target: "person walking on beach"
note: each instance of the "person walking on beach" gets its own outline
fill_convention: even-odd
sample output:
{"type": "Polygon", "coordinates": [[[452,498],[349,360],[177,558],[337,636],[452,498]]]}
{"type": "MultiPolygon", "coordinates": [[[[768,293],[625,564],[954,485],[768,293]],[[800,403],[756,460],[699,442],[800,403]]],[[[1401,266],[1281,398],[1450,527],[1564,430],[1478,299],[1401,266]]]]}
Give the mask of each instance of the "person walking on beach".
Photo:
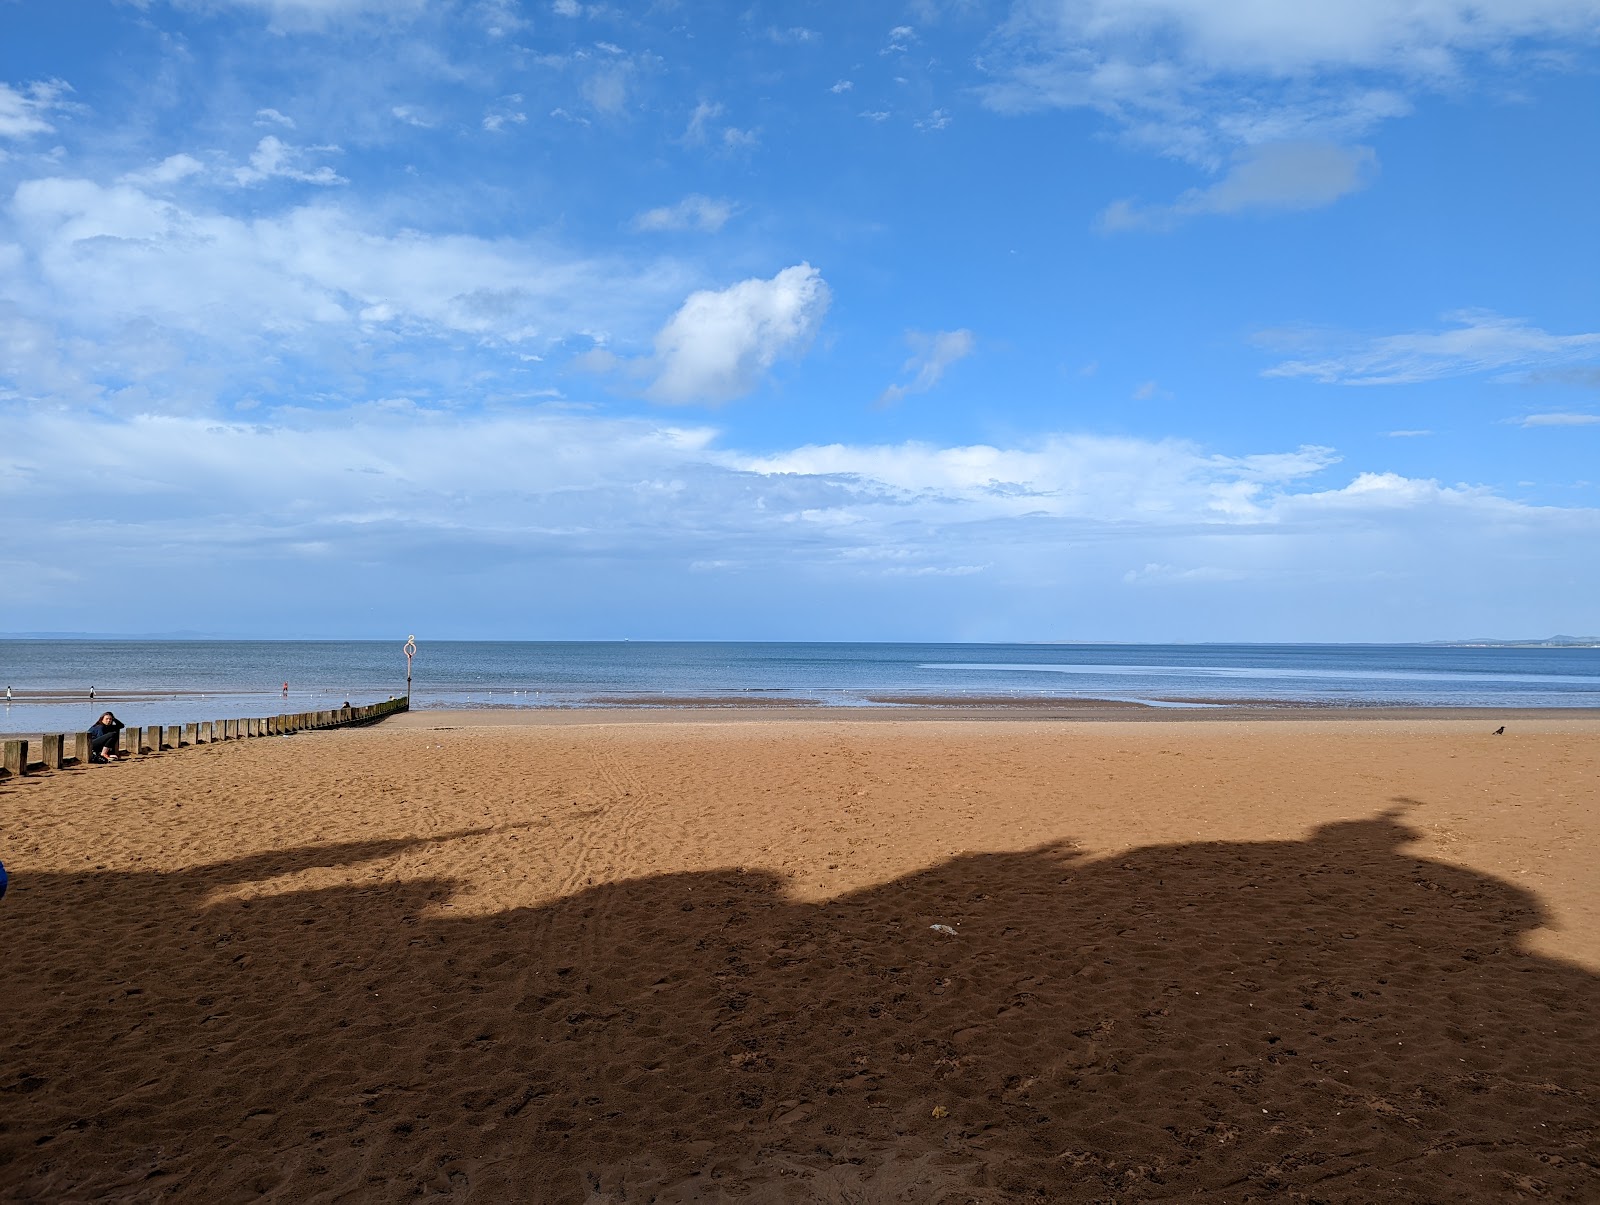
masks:
{"type": "Polygon", "coordinates": [[[118,751],[118,733],[126,726],[108,710],[88,730],[91,744],[89,762],[96,764],[106,764],[111,760],[116,760],[120,755],[118,751]]]}

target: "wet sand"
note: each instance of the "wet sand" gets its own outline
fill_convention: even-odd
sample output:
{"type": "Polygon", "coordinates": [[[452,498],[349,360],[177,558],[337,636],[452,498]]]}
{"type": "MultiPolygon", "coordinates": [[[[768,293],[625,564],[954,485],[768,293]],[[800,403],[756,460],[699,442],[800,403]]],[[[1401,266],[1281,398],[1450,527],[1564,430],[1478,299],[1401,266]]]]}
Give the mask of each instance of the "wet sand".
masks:
{"type": "Polygon", "coordinates": [[[375,727],[222,745],[0,783],[0,853],[14,879],[0,909],[6,1024],[0,1035],[0,1197],[9,1200],[366,1200],[432,1193],[482,1201],[1009,1201],[1147,1199],[1406,1201],[1598,1198],[1600,1126],[1600,719],[1536,714],[1217,718],[1207,711],[1066,723],[1032,711],[823,713],[728,711],[413,713],[375,727]]]}

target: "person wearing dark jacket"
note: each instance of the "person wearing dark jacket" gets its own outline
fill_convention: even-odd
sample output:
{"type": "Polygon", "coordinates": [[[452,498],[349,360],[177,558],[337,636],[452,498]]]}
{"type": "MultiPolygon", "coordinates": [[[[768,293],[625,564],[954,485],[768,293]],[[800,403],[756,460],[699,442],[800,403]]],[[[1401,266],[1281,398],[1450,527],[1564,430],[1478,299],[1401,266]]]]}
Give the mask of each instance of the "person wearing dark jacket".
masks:
{"type": "Polygon", "coordinates": [[[104,713],[88,731],[91,746],[89,759],[91,763],[102,764],[118,758],[119,731],[126,726],[109,711],[104,713]]]}

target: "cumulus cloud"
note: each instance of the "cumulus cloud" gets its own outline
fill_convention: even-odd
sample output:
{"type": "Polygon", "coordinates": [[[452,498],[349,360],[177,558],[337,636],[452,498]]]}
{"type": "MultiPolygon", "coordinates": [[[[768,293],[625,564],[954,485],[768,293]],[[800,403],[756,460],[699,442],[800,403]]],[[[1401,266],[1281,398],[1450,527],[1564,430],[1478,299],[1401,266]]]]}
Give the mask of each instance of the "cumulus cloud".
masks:
{"type": "Polygon", "coordinates": [[[1368,185],[1377,172],[1377,156],[1371,148],[1302,141],[1265,144],[1241,151],[1224,177],[1208,187],[1189,189],[1172,203],[1143,206],[1131,200],[1118,200],[1101,213],[1098,226],[1107,233],[1132,230],[1171,230],[1187,219],[1203,215],[1232,215],[1247,211],[1312,209],[1325,206],[1368,185]]]}
{"type": "Polygon", "coordinates": [[[631,224],[631,228],[640,232],[681,231],[718,232],[734,214],[736,207],[729,201],[692,194],[673,205],[651,209],[636,215],[631,224]]]}
{"type": "Polygon", "coordinates": [[[778,360],[803,353],[819,327],[830,302],[830,292],[819,271],[806,262],[783,270],[769,280],[748,279],[720,291],[702,291],[692,294],[655,337],[656,378],[648,390],[649,397],[665,402],[725,402],[752,392],[778,360]]]}
{"type": "Polygon", "coordinates": [[[915,352],[904,364],[902,371],[911,375],[911,381],[889,385],[878,398],[878,405],[892,405],[909,395],[924,393],[935,387],[951,365],[971,354],[976,349],[976,341],[972,331],[964,329],[927,333],[915,331],[908,332],[907,341],[915,352]]]}
{"type": "MultiPolygon", "coordinates": [[[[1326,384],[1371,385],[1414,383],[1483,372],[1545,368],[1600,356],[1600,332],[1559,335],[1544,331],[1519,318],[1507,318],[1488,311],[1468,310],[1445,316],[1454,326],[1446,330],[1414,332],[1370,338],[1345,338],[1326,355],[1285,361],[1263,372],[1268,377],[1306,377],[1326,384]]],[[[1261,342],[1326,342],[1333,337],[1316,332],[1267,331],[1258,336],[1261,342]]]]}

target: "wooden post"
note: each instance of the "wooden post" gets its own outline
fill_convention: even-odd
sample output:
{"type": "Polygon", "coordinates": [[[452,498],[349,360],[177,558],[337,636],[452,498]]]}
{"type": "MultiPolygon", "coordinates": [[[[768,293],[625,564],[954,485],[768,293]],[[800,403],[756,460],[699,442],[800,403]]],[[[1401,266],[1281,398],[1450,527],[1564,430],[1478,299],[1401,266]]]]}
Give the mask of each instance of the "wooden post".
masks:
{"type": "Polygon", "coordinates": [[[159,739],[160,747],[164,749],[177,749],[180,745],[181,729],[175,725],[166,727],[159,739]]]}
{"type": "Polygon", "coordinates": [[[197,733],[197,742],[202,743],[211,743],[213,739],[213,726],[211,721],[199,722],[197,733]]]}
{"type": "Polygon", "coordinates": [[[62,768],[64,763],[64,742],[65,738],[63,734],[44,734],[42,739],[43,755],[43,764],[47,770],[57,770],[62,768]]]}
{"type": "Polygon", "coordinates": [[[86,732],[75,733],[75,748],[76,754],[74,760],[79,766],[88,764],[91,748],[91,739],[86,732]]]}
{"type": "Polygon", "coordinates": [[[25,740],[6,740],[3,745],[3,768],[9,775],[20,776],[26,772],[29,741],[25,740]]]}
{"type": "Polygon", "coordinates": [[[192,747],[198,743],[198,723],[189,723],[183,725],[182,736],[182,744],[192,747]]]}
{"type": "Polygon", "coordinates": [[[141,752],[141,728],[135,727],[126,727],[118,733],[118,753],[125,752],[136,755],[141,752]]]}

